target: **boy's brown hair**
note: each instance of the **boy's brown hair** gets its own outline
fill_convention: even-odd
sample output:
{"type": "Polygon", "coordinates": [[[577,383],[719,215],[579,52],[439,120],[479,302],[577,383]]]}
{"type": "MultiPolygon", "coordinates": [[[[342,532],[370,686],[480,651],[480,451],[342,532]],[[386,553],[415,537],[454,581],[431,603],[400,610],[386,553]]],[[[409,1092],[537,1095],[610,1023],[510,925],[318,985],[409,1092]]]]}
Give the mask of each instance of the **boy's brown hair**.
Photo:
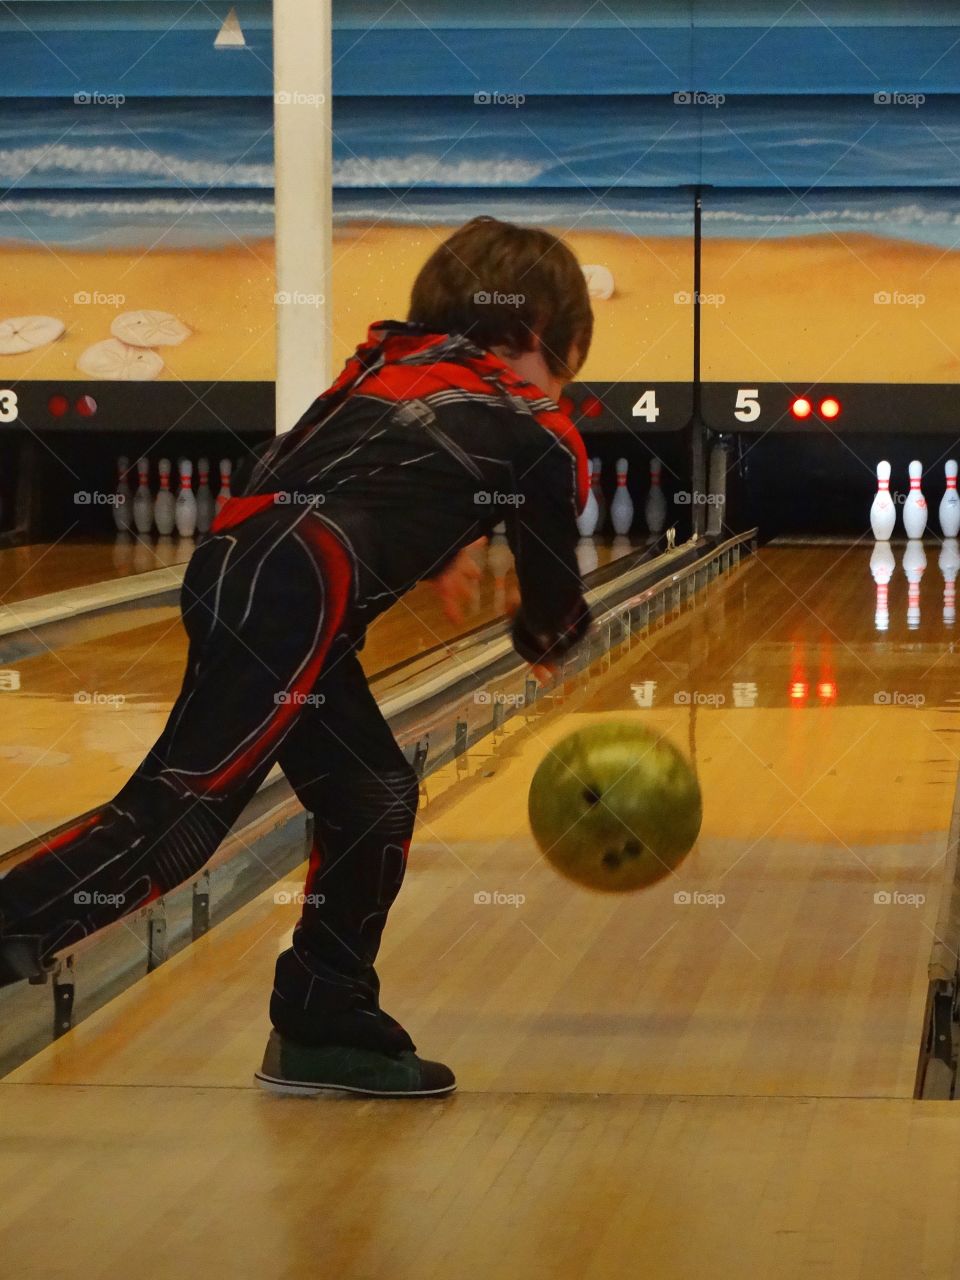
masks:
{"type": "Polygon", "coordinates": [[[521,227],[482,215],[467,222],[436,249],[419,272],[412,289],[408,320],[425,325],[431,332],[463,334],[484,349],[504,345],[515,355],[532,349],[534,335],[539,335],[546,366],[558,377],[570,378],[578,371],[567,364],[574,344],[578,350],[578,367],[584,363],[592,339],[593,319],[585,278],[574,254],[561,240],[544,230],[521,227]]]}

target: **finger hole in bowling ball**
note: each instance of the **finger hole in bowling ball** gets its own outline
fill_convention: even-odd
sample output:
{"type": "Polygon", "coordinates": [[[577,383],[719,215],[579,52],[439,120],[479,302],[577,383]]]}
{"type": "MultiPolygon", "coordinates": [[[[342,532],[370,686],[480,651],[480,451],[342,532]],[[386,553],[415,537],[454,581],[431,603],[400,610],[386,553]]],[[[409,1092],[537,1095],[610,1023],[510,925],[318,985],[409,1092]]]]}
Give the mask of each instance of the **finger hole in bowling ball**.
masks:
{"type": "Polygon", "coordinates": [[[584,800],[588,805],[592,806],[600,802],[601,798],[601,793],[594,788],[589,786],[584,789],[582,794],[584,800]]]}
{"type": "Polygon", "coordinates": [[[627,840],[623,846],[623,854],[629,858],[639,857],[644,851],[644,847],[641,842],[634,840],[627,840]]]}
{"type": "Polygon", "coordinates": [[[615,850],[608,850],[603,854],[602,861],[604,866],[611,870],[615,870],[619,868],[621,864],[621,857],[615,850]]]}

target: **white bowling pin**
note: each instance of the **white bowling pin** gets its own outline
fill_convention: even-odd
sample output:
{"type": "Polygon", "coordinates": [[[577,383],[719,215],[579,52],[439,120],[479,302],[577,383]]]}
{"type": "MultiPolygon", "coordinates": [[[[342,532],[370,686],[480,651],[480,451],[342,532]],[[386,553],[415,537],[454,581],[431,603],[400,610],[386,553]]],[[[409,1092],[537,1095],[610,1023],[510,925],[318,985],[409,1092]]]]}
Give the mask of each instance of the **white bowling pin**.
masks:
{"type": "Polygon", "coordinates": [[[215,502],[215,510],[218,515],[225,504],[232,497],[230,488],[232,469],[232,462],[228,459],[220,459],[220,489],[215,502]]]}
{"type": "Polygon", "coordinates": [[[208,532],[212,524],[215,513],[215,501],[209,483],[210,464],[206,456],[198,459],[198,486],[196,494],[197,510],[197,532],[202,533],[208,532]]]}
{"type": "Polygon", "coordinates": [[[925,530],[928,514],[926,501],[921,490],[922,464],[916,460],[909,463],[910,491],[904,504],[903,515],[903,522],[908,539],[921,539],[925,530]]]}
{"type": "Polygon", "coordinates": [[[616,463],[617,488],[611,504],[610,512],[611,520],[615,534],[621,536],[627,535],[630,531],[633,522],[634,512],[634,506],[627,487],[628,462],[626,458],[619,458],[616,463]]]}
{"type": "Polygon", "coordinates": [[[597,546],[593,537],[582,537],[576,547],[576,555],[579,569],[581,576],[585,576],[597,568],[599,559],[597,546]]]}
{"type": "Polygon", "coordinates": [[[149,485],[149,461],[145,458],[140,458],[137,463],[138,475],[138,487],[134,496],[132,507],[133,520],[137,533],[146,534],[152,530],[154,513],[154,501],[149,485]]]}
{"type": "Polygon", "coordinates": [[[602,484],[602,460],[595,456],[592,460],[592,477],[591,482],[597,503],[598,517],[596,532],[603,534],[605,530],[608,514],[607,503],[602,484]]]}
{"type": "Polygon", "coordinates": [[[179,463],[180,485],[175,504],[175,521],[177,530],[180,536],[186,538],[193,537],[196,532],[198,523],[197,500],[192,488],[193,463],[189,460],[183,459],[179,463]]]}
{"type": "Polygon", "coordinates": [[[871,573],[876,584],[876,597],[875,626],[878,631],[886,631],[889,626],[888,586],[895,569],[895,557],[888,540],[878,540],[874,548],[870,562],[871,573]]]}
{"type": "Polygon", "coordinates": [[[164,536],[172,534],[175,527],[175,499],[170,487],[171,461],[166,458],[161,458],[158,465],[159,489],[154,506],[154,521],[159,534],[164,536]]]}
{"type": "Polygon", "coordinates": [[[943,605],[943,622],[952,626],[956,619],[956,581],[960,564],[960,546],[956,538],[948,537],[943,541],[939,558],[939,564],[944,580],[943,605]]]}
{"type": "Polygon", "coordinates": [[[908,604],[907,621],[909,629],[914,630],[920,626],[920,583],[926,567],[926,558],[922,541],[912,538],[907,544],[903,559],[903,569],[908,581],[908,604]]]}
{"type": "Polygon", "coordinates": [[[662,532],[666,523],[667,510],[666,503],[661,486],[661,473],[662,465],[659,459],[655,457],[650,460],[650,489],[647,496],[644,513],[647,526],[650,533],[656,535],[662,532]]]}
{"type": "Polygon", "coordinates": [[[513,559],[506,536],[500,532],[494,532],[488,549],[487,564],[493,579],[494,606],[498,613],[503,613],[506,605],[506,578],[513,563],[513,559]]]}
{"type": "Polygon", "coordinates": [[[876,469],[878,488],[870,510],[870,522],[874,538],[879,541],[885,541],[890,539],[896,524],[896,509],[889,490],[891,467],[889,461],[880,461],[876,469]]]}
{"type": "Polygon", "coordinates": [[[939,507],[939,520],[942,532],[945,538],[955,538],[960,530],[960,498],[957,491],[958,462],[950,458],[945,465],[946,489],[939,507]]]}
{"type": "Polygon", "coordinates": [[[115,496],[115,504],[113,510],[113,519],[118,532],[129,531],[133,525],[132,498],[131,492],[127,477],[129,469],[129,459],[125,456],[120,456],[117,461],[118,481],[115,496]]]}
{"type": "Polygon", "coordinates": [[[588,471],[589,479],[587,500],[583,510],[576,520],[577,528],[582,538],[589,538],[593,536],[598,526],[600,513],[592,481],[593,465],[593,459],[588,464],[588,471]]]}

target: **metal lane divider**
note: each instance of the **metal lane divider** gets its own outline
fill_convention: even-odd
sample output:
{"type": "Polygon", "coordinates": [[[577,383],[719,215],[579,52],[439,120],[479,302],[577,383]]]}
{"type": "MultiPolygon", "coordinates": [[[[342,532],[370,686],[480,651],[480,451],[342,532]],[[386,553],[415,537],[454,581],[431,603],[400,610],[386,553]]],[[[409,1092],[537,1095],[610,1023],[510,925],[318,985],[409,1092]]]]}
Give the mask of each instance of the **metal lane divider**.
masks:
{"type": "MultiPolygon", "coordinates": [[[[379,697],[381,708],[421,780],[451,761],[464,759],[471,745],[501,728],[512,714],[531,715],[539,701],[599,659],[690,604],[698,592],[756,548],[757,529],[720,541],[710,538],[686,542],[654,558],[624,557],[624,570],[586,593],[596,618],[590,634],[550,686],[541,687],[515,652],[502,620],[446,647],[446,657],[424,670],[415,657],[406,664],[413,674],[404,680],[403,667],[394,671],[390,690],[379,697]]],[[[311,824],[279,768],[274,768],[218,851],[198,875],[153,903],[70,948],[40,982],[0,989],[0,1076],[73,1026],[78,1000],[77,977],[83,974],[83,1014],[88,1015],[212,927],[299,867],[308,855],[312,835],[311,824]],[[47,984],[53,996],[53,1020],[40,1006],[32,987],[47,984]],[[17,1042],[6,1043],[12,1029],[17,1042]]],[[[35,842],[0,857],[0,870],[28,855],[35,842]]]]}

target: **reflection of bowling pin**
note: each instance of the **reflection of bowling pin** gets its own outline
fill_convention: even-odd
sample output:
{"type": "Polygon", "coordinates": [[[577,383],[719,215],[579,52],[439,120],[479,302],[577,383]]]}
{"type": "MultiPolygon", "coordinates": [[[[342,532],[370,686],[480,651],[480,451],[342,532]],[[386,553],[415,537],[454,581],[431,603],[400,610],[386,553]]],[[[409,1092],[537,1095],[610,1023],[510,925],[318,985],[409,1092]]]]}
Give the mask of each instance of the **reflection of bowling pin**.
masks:
{"type": "Polygon", "coordinates": [[[927,504],[921,489],[922,463],[916,460],[909,463],[910,491],[904,504],[903,515],[904,528],[909,539],[921,539],[927,525],[927,504]]]}
{"type": "Polygon", "coordinates": [[[889,462],[883,460],[877,464],[876,472],[878,483],[878,488],[870,510],[870,522],[874,538],[878,540],[889,540],[896,524],[896,510],[889,489],[891,467],[889,462]]]}
{"type": "Polygon", "coordinates": [[[666,503],[661,486],[661,461],[655,457],[650,460],[650,486],[645,505],[645,518],[648,529],[651,534],[657,535],[662,532],[665,526],[667,512],[666,503]]]}
{"type": "Polygon", "coordinates": [[[175,526],[175,499],[170,487],[171,461],[166,458],[161,458],[158,465],[159,483],[159,489],[154,506],[154,519],[158,532],[164,536],[171,534],[175,526]]]}
{"type": "Polygon", "coordinates": [[[875,626],[878,631],[887,631],[889,623],[888,586],[895,569],[895,557],[888,540],[877,541],[870,562],[870,569],[876,585],[876,601],[875,626]]]}
{"type": "Polygon", "coordinates": [[[212,524],[215,513],[215,501],[209,485],[209,460],[205,457],[198,459],[198,487],[196,495],[197,507],[197,532],[202,533],[208,532],[212,524]]]}
{"type": "Polygon", "coordinates": [[[132,497],[127,477],[129,469],[129,461],[126,456],[122,456],[117,459],[118,481],[113,512],[113,517],[116,529],[120,532],[131,530],[133,524],[132,503],[132,497]]]}
{"type": "Polygon", "coordinates": [[[926,567],[926,558],[922,542],[918,539],[911,539],[907,544],[903,559],[903,569],[908,581],[908,607],[907,618],[908,628],[915,630],[920,626],[920,583],[926,567]]]}
{"type": "Polygon", "coordinates": [[[599,521],[599,509],[592,482],[593,464],[592,459],[588,464],[588,493],[586,503],[583,510],[576,520],[577,528],[582,538],[591,538],[597,529],[599,521]]]}
{"type": "Polygon", "coordinates": [[[952,459],[945,463],[946,489],[939,507],[939,520],[942,532],[945,538],[955,538],[960,530],[960,498],[957,491],[958,462],[952,459]]]}
{"type": "Polygon", "coordinates": [[[634,513],[634,506],[627,487],[628,462],[626,458],[619,458],[616,463],[617,488],[611,504],[610,512],[611,520],[615,534],[623,536],[628,534],[632,525],[634,513]]]}
{"type": "Polygon", "coordinates": [[[194,536],[197,528],[197,500],[192,488],[193,463],[189,460],[183,459],[179,463],[180,486],[175,505],[175,520],[177,531],[181,537],[189,538],[194,536]]]}
{"type": "Polygon", "coordinates": [[[513,560],[505,534],[495,532],[491,540],[487,557],[488,567],[493,577],[494,593],[494,606],[498,613],[504,612],[506,604],[506,578],[512,564],[513,560]]]}
{"type": "Polygon", "coordinates": [[[602,460],[595,456],[592,460],[592,471],[591,482],[597,505],[598,514],[596,530],[600,535],[604,532],[607,519],[607,505],[602,484],[602,460]]]}
{"type": "Polygon", "coordinates": [[[157,566],[152,544],[143,537],[137,537],[133,547],[132,564],[135,572],[144,572],[156,568],[157,566]]]}
{"type": "Polygon", "coordinates": [[[585,576],[597,568],[598,562],[598,552],[595,540],[591,537],[584,537],[579,540],[576,549],[576,555],[579,569],[581,576],[585,576]]]}
{"type": "Polygon", "coordinates": [[[130,532],[126,530],[120,530],[115,539],[112,558],[114,567],[124,572],[131,567],[133,552],[133,538],[130,532]]]}
{"type": "Polygon", "coordinates": [[[215,510],[218,515],[231,496],[231,484],[232,464],[229,459],[221,459],[220,464],[220,489],[215,502],[215,510]]]}
{"type": "Polygon", "coordinates": [[[154,504],[149,485],[149,461],[145,458],[140,458],[137,464],[138,472],[138,487],[134,497],[132,509],[135,528],[141,534],[149,533],[153,525],[154,504]]]}
{"type": "Polygon", "coordinates": [[[955,537],[944,538],[939,559],[939,564],[944,580],[943,605],[943,620],[945,624],[953,626],[956,616],[956,580],[960,566],[960,545],[955,537]]]}

